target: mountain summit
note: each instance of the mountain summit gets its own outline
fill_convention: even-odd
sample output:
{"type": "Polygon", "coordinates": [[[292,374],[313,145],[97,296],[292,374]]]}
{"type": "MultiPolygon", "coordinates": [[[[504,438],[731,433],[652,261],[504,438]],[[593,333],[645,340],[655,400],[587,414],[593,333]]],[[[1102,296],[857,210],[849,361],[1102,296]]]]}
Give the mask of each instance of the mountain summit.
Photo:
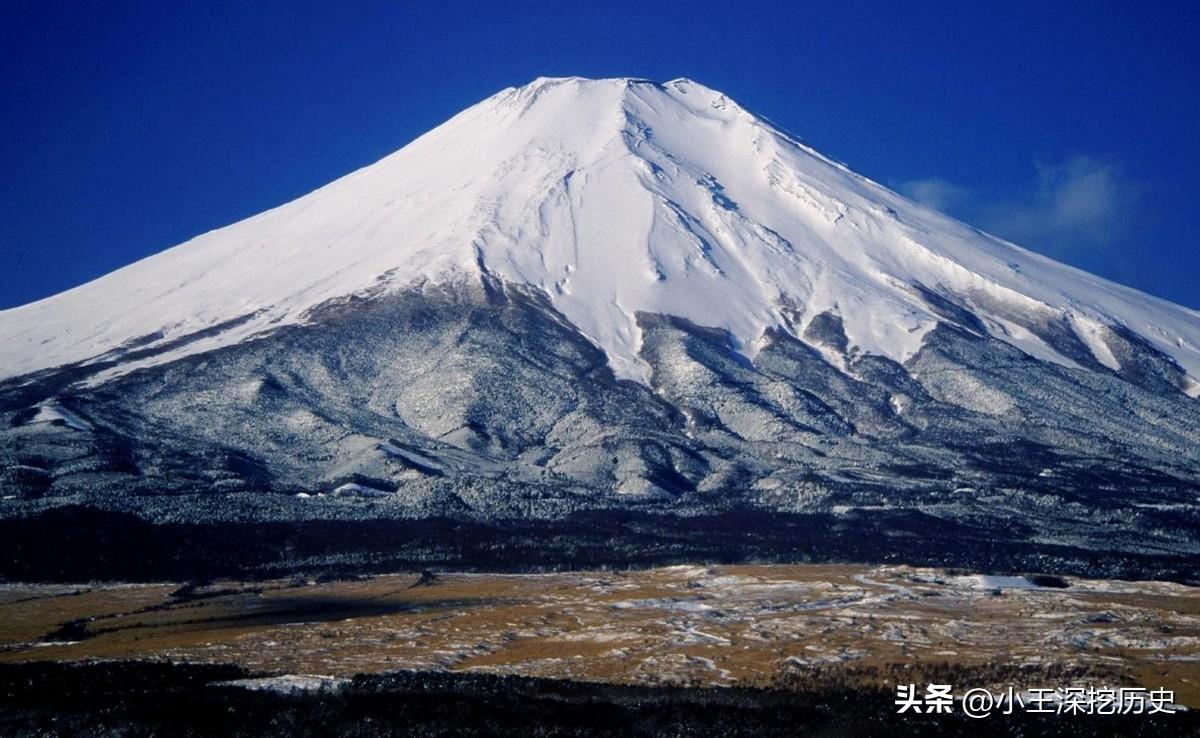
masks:
{"type": "Polygon", "coordinates": [[[566,78],[502,90],[388,157],[286,205],[197,238],[68,292],[0,314],[0,517],[34,515],[69,504],[138,514],[152,523],[379,518],[480,520],[509,532],[542,520],[561,543],[576,515],[644,513],[680,522],[675,546],[693,545],[688,520],[717,515],[791,516],[789,524],[755,530],[756,541],[794,554],[801,528],[813,554],[893,557],[900,538],[939,562],[1029,564],[1049,555],[1090,566],[1109,553],[1176,571],[1200,553],[1200,314],[1052,261],[915,204],[818,153],[714,91],[694,82],[566,78]]]}
{"type": "Polygon", "coordinates": [[[133,344],[154,357],[120,363],[103,377],[233,343],[307,318],[311,310],[331,300],[487,275],[542,291],[557,311],[604,351],[617,376],[649,382],[637,313],[665,314],[726,331],[733,350],[752,361],[768,328],[801,338],[836,319],[851,351],[906,361],[953,303],[979,319],[971,326],[1035,357],[1067,366],[1099,365],[1121,372],[1117,331],[1133,333],[1180,365],[1179,386],[1194,395],[1200,388],[1200,316],[1196,313],[1053,262],[923,208],[826,158],[714,91],[684,78],[659,85],[642,79],[544,79],[496,93],[388,157],[293,202],[200,237],[61,295],[0,314],[0,379],[97,358],[133,344]]]}

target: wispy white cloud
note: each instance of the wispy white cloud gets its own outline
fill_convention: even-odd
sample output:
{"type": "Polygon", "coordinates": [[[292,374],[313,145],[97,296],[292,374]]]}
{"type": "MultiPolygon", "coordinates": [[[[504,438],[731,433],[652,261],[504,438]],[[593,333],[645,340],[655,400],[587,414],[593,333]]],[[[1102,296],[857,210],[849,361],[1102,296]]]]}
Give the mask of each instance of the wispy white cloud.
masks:
{"type": "Polygon", "coordinates": [[[1142,189],[1127,179],[1116,164],[1085,156],[1077,156],[1060,164],[1038,163],[1036,184],[1031,192],[1011,202],[999,202],[983,207],[981,225],[1009,239],[1054,253],[1106,247],[1122,236],[1134,222],[1142,189]]]}
{"type": "Polygon", "coordinates": [[[980,191],[938,178],[922,179],[901,183],[898,190],[912,199],[952,215],[1014,242],[1057,257],[1075,261],[1092,261],[1117,244],[1134,229],[1146,189],[1130,178],[1116,162],[1093,156],[1078,155],[1060,162],[1036,162],[1034,176],[1022,190],[1002,197],[990,198],[980,191]]]}
{"type": "Polygon", "coordinates": [[[972,194],[970,189],[937,177],[907,181],[899,185],[900,192],[911,199],[936,210],[946,212],[971,198],[972,194]]]}

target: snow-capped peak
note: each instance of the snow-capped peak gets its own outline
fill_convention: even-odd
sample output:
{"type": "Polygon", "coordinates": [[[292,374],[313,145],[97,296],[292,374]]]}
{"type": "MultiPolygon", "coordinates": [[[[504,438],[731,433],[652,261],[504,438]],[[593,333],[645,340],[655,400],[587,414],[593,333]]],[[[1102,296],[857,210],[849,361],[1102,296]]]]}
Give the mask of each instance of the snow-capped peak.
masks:
{"type": "Polygon", "coordinates": [[[800,337],[823,312],[839,316],[851,349],[904,360],[919,348],[926,332],[947,316],[946,303],[978,315],[982,329],[1040,358],[1072,364],[1054,337],[1065,329],[1103,365],[1119,367],[1109,341],[1112,325],[1137,334],[1176,361],[1193,377],[1200,377],[1200,314],[1038,256],[912,202],[824,157],[739,106],[723,94],[682,77],[664,84],[628,79],[547,78],[500,91],[380,161],[280,207],[199,237],[68,292],[0,314],[0,378],[95,358],[122,347],[172,348],[108,371],[113,373],[232,343],[288,323],[302,322],[316,305],[352,294],[378,294],[417,283],[479,276],[480,272],[543,290],[563,315],[605,350],[617,374],[645,381],[638,312],[669,314],[728,331],[732,349],[752,357],[766,328],[781,328],[800,337]]]}

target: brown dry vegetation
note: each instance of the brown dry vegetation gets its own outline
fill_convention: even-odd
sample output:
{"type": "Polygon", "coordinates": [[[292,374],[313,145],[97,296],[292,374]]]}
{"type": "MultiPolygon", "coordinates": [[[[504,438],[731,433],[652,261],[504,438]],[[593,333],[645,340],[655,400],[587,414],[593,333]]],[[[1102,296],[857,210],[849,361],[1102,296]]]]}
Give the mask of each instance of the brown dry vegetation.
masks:
{"type": "Polygon", "coordinates": [[[880,686],[928,680],[939,674],[963,686],[1018,687],[1119,684],[1173,688],[1180,703],[1200,706],[1200,590],[1172,583],[1071,580],[1068,589],[1005,589],[998,593],[974,580],[927,568],[816,566],[669,567],[642,571],[507,575],[491,574],[389,575],[334,582],[283,580],[250,584],[226,581],[193,588],[162,584],[109,586],[6,585],[0,588],[0,661],[135,659],[237,664],[260,672],[343,675],[405,669],[475,671],[621,683],[780,686],[799,689],[819,681],[880,686]]]}

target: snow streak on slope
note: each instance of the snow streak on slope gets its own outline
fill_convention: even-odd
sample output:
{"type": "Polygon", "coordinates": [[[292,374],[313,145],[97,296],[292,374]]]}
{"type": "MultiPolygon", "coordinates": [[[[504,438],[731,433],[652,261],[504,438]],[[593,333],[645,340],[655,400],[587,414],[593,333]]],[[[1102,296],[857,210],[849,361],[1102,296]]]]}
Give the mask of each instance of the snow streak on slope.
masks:
{"type": "Polygon", "coordinates": [[[1200,377],[1200,314],[1051,261],[923,208],[821,156],[711,89],[682,78],[662,85],[638,80],[543,79],[493,95],[383,160],[286,205],[202,236],[76,289],[0,314],[0,379],[98,357],[119,348],[165,349],[109,370],[108,375],[239,341],[284,324],[306,321],[310,309],[330,300],[419,284],[491,275],[546,291],[556,308],[605,351],[618,375],[645,381],[649,367],[641,358],[637,312],[664,313],[728,330],[732,348],[751,358],[765,329],[779,326],[799,336],[824,312],[839,315],[850,347],[904,361],[937,321],[973,314],[975,326],[1036,356],[1068,365],[1084,362],[1120,368],[1113,327],[1138,335],[1179,363],[1191,377],[1200,377]]]}

